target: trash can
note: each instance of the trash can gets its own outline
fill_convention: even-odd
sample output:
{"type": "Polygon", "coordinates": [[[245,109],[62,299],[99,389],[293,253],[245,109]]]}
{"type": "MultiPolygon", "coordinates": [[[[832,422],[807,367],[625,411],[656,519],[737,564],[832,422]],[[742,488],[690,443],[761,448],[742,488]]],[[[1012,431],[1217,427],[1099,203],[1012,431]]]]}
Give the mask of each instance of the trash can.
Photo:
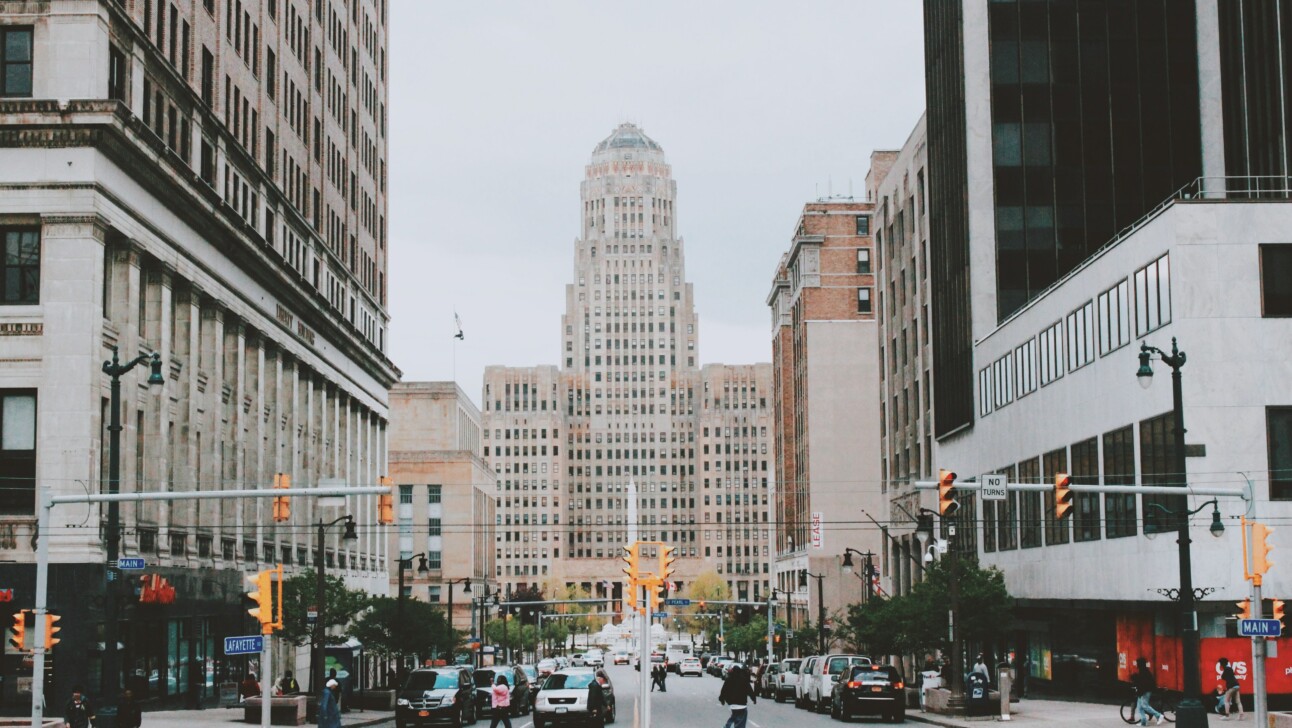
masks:
{"type": "Polygon", "coordinates": [[[984,716],[993,714],[993,707],[989,697],[990,686],[987,677],[978,672],[969,674],[966,683],[966,713],[971,716],[984,716]]]}

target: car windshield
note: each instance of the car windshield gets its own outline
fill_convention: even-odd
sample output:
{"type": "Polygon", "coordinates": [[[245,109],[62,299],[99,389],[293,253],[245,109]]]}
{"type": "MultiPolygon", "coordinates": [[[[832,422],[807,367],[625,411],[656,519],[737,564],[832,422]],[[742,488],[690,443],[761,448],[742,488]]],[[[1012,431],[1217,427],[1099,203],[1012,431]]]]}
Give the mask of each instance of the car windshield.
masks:
{"type": "Polygon", "coordinates": [[[857,666],[852,669],[849,680],[866,683],[898,683],[901,679],[895,668],[890,666],[875,666],[857,666]]]}
{"type": "Polygon", "coordinates": [[[544,690],[577,689],[587,688],[594,681],[594,675],[591,673],[574,673],[570,674],[554,674],[549,676],[543,687],[544,690]]]}
{"type": "Polygon", "coordinates": [[[535,666],[530,665],[526,665],[521,667],[522,671],[531,678],[537,677],[537,670],[535,666]]]}
{"type": "Polygon", "coordinates": [[[458,687],[458,673],[417,672],[413,672],[409,676],[404,686],[404,690],[454,689],[458,687]]]}
{"type": "Polygon", "coordinates": [[[479,670],[474,673],[474,682],[477,687],[491,687],[495,682],[498,675],[501,675],[507,684],[510,685],[512,681],[510,675],[504,672],[496,672],[492,670],[479,670]]]}
{"type": "Polygon", "coordinates": [[[788,671],[797,671],[801,663],[801,660],[788,660],[783,663],[785,667],[783,668],[788,671]]]}
{"type": "Polygon", "coordinates": [[[871,661],[867,658],[861,657],[835,657],[830,659],[828,666],[828,674],[833,675],[842,675],[849,666],[862,665],[869,665],[871,661]]]}

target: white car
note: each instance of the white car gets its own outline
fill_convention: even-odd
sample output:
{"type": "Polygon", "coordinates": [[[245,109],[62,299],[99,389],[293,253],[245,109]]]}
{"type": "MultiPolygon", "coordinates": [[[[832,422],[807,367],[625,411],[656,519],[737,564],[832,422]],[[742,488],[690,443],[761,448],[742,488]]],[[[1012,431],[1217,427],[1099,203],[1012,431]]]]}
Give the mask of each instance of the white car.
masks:
{"type": "Polygon", "coordinates": [[[583,664],[590,667],[604,667],[604,654],[599,650],[589,650],[583,654],[583,664]]]}
{"type": "Polygon", "coordinates": [[[822,658],[819,656],[811,656],[803,659],[799,667],[799,674],[797,679],[794,684],[795,689],[794,702],[795,707],[802,708],[806,707],[807,703],[806,698],[806,690],[809,680],[810,675],[817,662],[822,658]]]}
{"type": "Polygon", "coordinates": [[[629,664],[631,660],[631,655],[623,651],[614,653],[613,658],[613,665],[629,664]]]}
{"type": "Polygon", "coordinates": [[[808,671],[802,673],[800,680],[807,683],[801,687],[803,697],[804,707],[819,713],[829,712],[834,686],[840,675],[848,673],[852,666],[873,664],[869,657],[852,654],[833,654],[818,658],[808,671]]]}
{"type": "Polygon", "coordinates": [[[575,653],[570,656],[570,666],[575,667],[585,666],[585,657],[584,653],[575,653]]]}
{"type": "Polygon", "coordinates": [[[597,671],[586,668],[572,668],[558,671],[546,678],[537,694],[533,716],[533,728],[547,728],[551,726],[575,724],[599,727],[615,721],[616,705],[613,689],[607,678],[604,687],[596,682],[597,671]]]}
{"type": "Polygon", "coordinates": [[[537,667],[539,678],[544,678],[559,669],[557,661],[551,658],[546,658],[538,662],[537,667]]]}
{"type": "Polygon", "coordinates": [[[686,657],[681,660],[678,667],[679,676],[693,675],[697,677],[701,677],[703,672],[699,658],[693,657],[686,657]]]}
{"type": "Polygon", "coordinates": [[[780,661],[781,668],[772,678],[773,697],[778,704],[788,698],[794,699],[795,689],[799,679],[799,670],[802,660],[793,658],[780,661]]]}

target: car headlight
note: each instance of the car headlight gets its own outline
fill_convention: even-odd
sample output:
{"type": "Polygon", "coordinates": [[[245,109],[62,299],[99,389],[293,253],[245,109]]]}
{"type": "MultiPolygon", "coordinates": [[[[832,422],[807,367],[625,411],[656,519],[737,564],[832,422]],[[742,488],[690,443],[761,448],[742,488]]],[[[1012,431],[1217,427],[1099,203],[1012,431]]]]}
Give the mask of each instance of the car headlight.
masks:
{"type": "Polygon", "coordinates": [[[448,695],[442,699],[441,704],[444,705],[450,705],[454,704],[455,700],[455,695],[448,695]]]}
{"type": "Polygon", "coordinates": [[[404,698],[399,698],[397,701],[397,706],[404,707],[409,707],[411,704],[409,700],[404,698]]]}

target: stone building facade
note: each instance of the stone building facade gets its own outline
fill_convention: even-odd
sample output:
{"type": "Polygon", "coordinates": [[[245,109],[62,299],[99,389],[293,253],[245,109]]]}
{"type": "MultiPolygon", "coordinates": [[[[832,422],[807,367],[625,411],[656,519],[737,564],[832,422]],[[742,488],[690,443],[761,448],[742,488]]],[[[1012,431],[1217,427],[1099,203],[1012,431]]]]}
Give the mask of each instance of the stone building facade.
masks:
{"type": "MultiPolygon", "coordinates": [[[[5,71],[0,78],[0,235],[6,250],[0,306],[0,390],[5,416],[0,465],[8,490],[0,524],[0,578],[15,588],[12,610],[32,606],[34,507],[38,486],[58,495],[106,489],[109,380],[99,368],[117,346],[123,359],[160,353],[164,385],[148,386],[146,366],[122,378],[121,490],[127,493],[268,487],[283,472],[297,488],[323,484],[375,485],[386,472],[387,391],[399,374],[385,354],[384,131],[385,3],[363,0],[344,6],[286,0],[215,0],[178,4],[138,0],[51,0],[0,5],[5,71]]],[[[127,604],[122,615],[122,666],[147,701],[191,703],[254,664],[219,652],[220,637],[250,630],[241,601],[245,573],[283,562],[290,572],[313,564],[315,522],[349,513],[359,522],[358,542],[341,542],[338,527],[321,546],[328,571],[374,593],[387,589],[387,542],[372,497],[351,497],[345,511],[294,498],[290,520],[275,524],[267,501],[156,502],[122,507],[122,555],[140,556],[178,588],[175,605],[127,604]]],[[[54,705],[75,682],[98,686],[104,550],[99,509],[60,507],[54,510],[50,607],[65,618],[53,657],[54,705]]],[[[4,702],[21,702],[25,684],[21,661],[5,661],[4,702]]],[[[284,651],[277,664],[291,664],[306,657],[284,651]]]]}

